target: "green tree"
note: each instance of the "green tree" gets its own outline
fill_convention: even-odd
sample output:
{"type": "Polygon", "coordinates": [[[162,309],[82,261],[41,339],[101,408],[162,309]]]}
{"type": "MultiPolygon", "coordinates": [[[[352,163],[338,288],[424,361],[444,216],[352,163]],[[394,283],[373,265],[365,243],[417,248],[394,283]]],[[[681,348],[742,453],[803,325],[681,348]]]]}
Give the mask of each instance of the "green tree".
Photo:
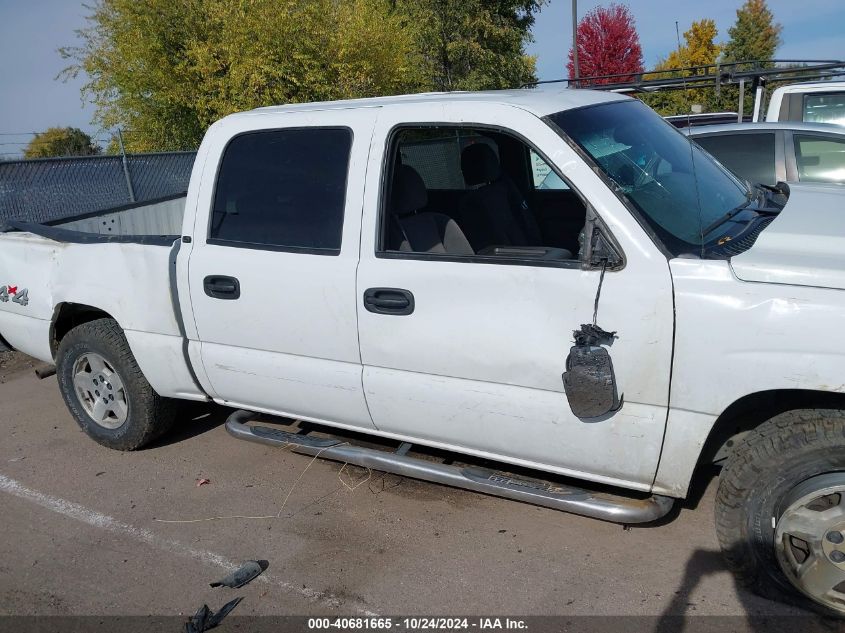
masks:
{"type": "Polygon", "coordinates": [[[416,46],[423,63],[424,79],[428,89],[441,90],[470,90],[512,88],[536,80],[534,56],[525,55],[525,44],[531,40],[531,30],[535,17],[545,0],[396,0],[395,6],[406,15],[414,30],[416,46]]]}
{"type": "Polygon", "coordinates": [[[728,62],[752,60],[769,60],[773,58],[776,50],[781,42],[782,25],[774,23],[774,17],[767,5],[765,0],[746,0],[742,7],[736,11],[736,23],[728,30],[729,40],[724,47],[722,60],[728,62]]]}
{"type": "Polygon", "coordinates": [[[24,150],[24,157],[28,159],[67,156],[85,156],[99,154],[101,150],[92,140],[90,136],[78,128],[68,127],[52,127],[43,132],[36,134],[24,150]]]}
{"type": "Polygon", "coordinates": [[[466,89],[514,86],[533,79],[534,59],[524,54],[535,12],[543,0],[265,0],[97,0],[89,17],[89,26],[78,33],[82,45],[61,49],[63,56],[72,62],[65,72],[68,77],[84,71],[88,78],[82,94],[96,105],[95,121],[104,128],[123,127],[127,152],[195,149],[209,124],[232,112],[268,105],[384,95],[435,89],[466,89]]]}
{"type": "Polygon", "coordinates": [[[403,15],[391,8],[387,0],[201,0],[145,0],[101,0],[93,8],[89,27],[79,32],[82,46],[62,49],[62,54],[74,62],[65,72],[71,76],[83,70],[89,79],[82,92],[96,104],[95,120],[105,128],[120,127],[129,130],[125,143],[128,151],[195,149],[210,123],[233,112],[267,105],[394,93],[421,88],[422,84],[414,59],[414,39],[403,15]]]}
{"type": "MultiPolygon", "coordinates": [[[[660,78],[692,77],[697,71],[674,71],[677,69],[715,64],[721,52],[721,46],[714,41],[718,32],[714,21],[710,19],[703,19],[692,23],[691,28],[684,33],[685,44],[673,52],[656,66],[655,71],[668,71],[664,74],[656,75],[660,78]]],[[[715,104],[715,94],[713,88],[694,88],[659,92],[642,97],[645,102],[664,116],[690,113],[692,104],[701,105],[704,111],[712,109],[715,104]]]]}
{"type": "MultiPolygon", "coordinates": [[[[774,17],[764,0],[747,0],[736,12],[736,23],[728,30],[730,40],[724,46],[721,62],[757,61],[773,59],[776,50],[781,42],[781,25],[774,22],[774,17]]],[[[738,107],[739,88],[735,86],[725,86],[720,97],[721,109],[733,111],[738,107]]],[[[751,113],[753,106],[753,95],[749,97],[747,92],[744,104],[745,115],[751,113]]],[[[771,63],[765,62],[759,65],[764,68],[773,67],[771,63]]],[[[752,67],[743,65],[738,69],[744,69],[752,67]]]]}

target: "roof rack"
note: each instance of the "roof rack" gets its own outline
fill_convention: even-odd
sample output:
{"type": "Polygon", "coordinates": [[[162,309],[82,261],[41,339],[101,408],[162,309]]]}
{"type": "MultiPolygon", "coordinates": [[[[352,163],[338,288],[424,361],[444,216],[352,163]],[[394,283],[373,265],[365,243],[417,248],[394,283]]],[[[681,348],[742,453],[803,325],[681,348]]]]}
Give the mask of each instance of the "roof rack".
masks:
{"type": "Polygon", "coordinates": [[[525,84],[521,87],[531,87],[544,84],[565,83],[579,87],[588,86],[592,89],[611,90],[629,90],[647,92],[652,92],[658,89],[686,89],[691,87],[714,86],[729,84],[738,84],[742,79],[766,78],[772,80],[810,80],[845,75],[845,61],[837,60],[774,60],[749,60],[631,73],[587,76],[538,81],[525,84]]]}
{"type": "Polygon", "coordinates": [[[631,73],[588,76],[540,81],[524,84],[523,89],[545,84],[565,83],[570,87],[620,92],[649,93],[666,90],[677,90],[713,87],[717,95],[723,85],[739,85],[740,93],[738,113],[742,113],[745,84],[749,83],[755,92],[754,121],[758,120],[765,94],[765,86],[768,81],[791,82],[829,79],[845,75],[845,61],[835,60],[772,59],[768,60],[749,60],[631,73]]]}

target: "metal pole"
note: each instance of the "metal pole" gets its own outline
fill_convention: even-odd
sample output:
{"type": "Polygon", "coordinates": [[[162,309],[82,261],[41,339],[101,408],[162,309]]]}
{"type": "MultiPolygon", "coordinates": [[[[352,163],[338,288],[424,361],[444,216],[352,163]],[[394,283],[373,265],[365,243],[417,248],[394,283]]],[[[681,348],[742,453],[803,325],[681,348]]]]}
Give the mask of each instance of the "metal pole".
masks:
{"type": "Polygon", "coordinates": [[[739,92],[738,115],[738,123],[742,123],[743,121],[744,98],[745,90],[745,78],[740,78],[739,83],[739,92]]]}
{"type": "Polygon", "coordinates": [[[579,88],[579,79],[580,75],[579,71],[578,48],[578,43],[577,32],[578,28],[577,11],[577,0],[572,0],[572,18],[573,40],[573,68],[574,72],[575,86],[579,88]]]}
{"type": "Polygon", "coordinates": [[[127,186],[130,202],[134,203],[136,201],[134,192],[128,167],[128,163],[123,140],[122,131],[119,127],[117,130],[118,138],[122,159],[122,164],[127,186]]]}
{"type": "Polygon", "coordinates": [[[765,78],[759,78],[755,92],[755,97],[752,121],[755,122],[759,122],[763,113],[762,108],[765,98],[766,89],[765,88],[765,78]]]}
{"type": "Polygon", "coordinates": [[[716,71],[715,74],[714,84],[715,90],[715,96],[718,101],[720,94],[721,78],[720,65],[717,63],[715,66],[716,71]]]}

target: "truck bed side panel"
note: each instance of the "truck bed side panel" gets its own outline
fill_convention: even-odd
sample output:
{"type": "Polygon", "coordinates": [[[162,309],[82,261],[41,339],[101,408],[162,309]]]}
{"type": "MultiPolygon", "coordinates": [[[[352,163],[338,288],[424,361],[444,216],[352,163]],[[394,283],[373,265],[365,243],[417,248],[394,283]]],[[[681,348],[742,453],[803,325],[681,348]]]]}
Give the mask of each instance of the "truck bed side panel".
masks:
{"type": "Polygon", "coordinates": [[[50,281],[57,266],[57,244],[30,234],[0,234],[0,287],[15,288],[21,295],[25,289],[29,292],[27,305],[8,300],[0,303],[0,333],[14,348],[43,361],[52,361],[49,339],[50,326],[54,306],[50,289],[50,281]]]}
{"type": "Polygon", "coordinates": [[[70,244],[57,242],[25,233],[0,235],[0,285],[11,284],[29,290],[29,303],[25,306],[12,302],[0,303],[0,331],[13,347],[42,360],[51,361],[50,327],[57,310],[65,303],[88,305],[112,315],[124,331],[139,365],[152,386],[163,396],[204,397],[192,379],[182,352],[183,341],[172,304],[170,284],[170,247],[123,243],[70,244]]]}

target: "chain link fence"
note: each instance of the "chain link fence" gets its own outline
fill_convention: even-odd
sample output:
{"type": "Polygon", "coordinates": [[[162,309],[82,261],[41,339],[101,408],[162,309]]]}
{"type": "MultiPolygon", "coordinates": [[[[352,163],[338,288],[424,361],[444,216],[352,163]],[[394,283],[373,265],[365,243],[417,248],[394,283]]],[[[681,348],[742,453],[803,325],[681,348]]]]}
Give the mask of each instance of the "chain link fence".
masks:
{"type": "Polygon", "coordinates": [[[187,189],[193,164],[196,156],[195,152],[161,153],[54,158],[0,162],[0,221],[12,219],[44,223],[95,212],[135,202],[142,202],[184,193],[187,189]]]}

